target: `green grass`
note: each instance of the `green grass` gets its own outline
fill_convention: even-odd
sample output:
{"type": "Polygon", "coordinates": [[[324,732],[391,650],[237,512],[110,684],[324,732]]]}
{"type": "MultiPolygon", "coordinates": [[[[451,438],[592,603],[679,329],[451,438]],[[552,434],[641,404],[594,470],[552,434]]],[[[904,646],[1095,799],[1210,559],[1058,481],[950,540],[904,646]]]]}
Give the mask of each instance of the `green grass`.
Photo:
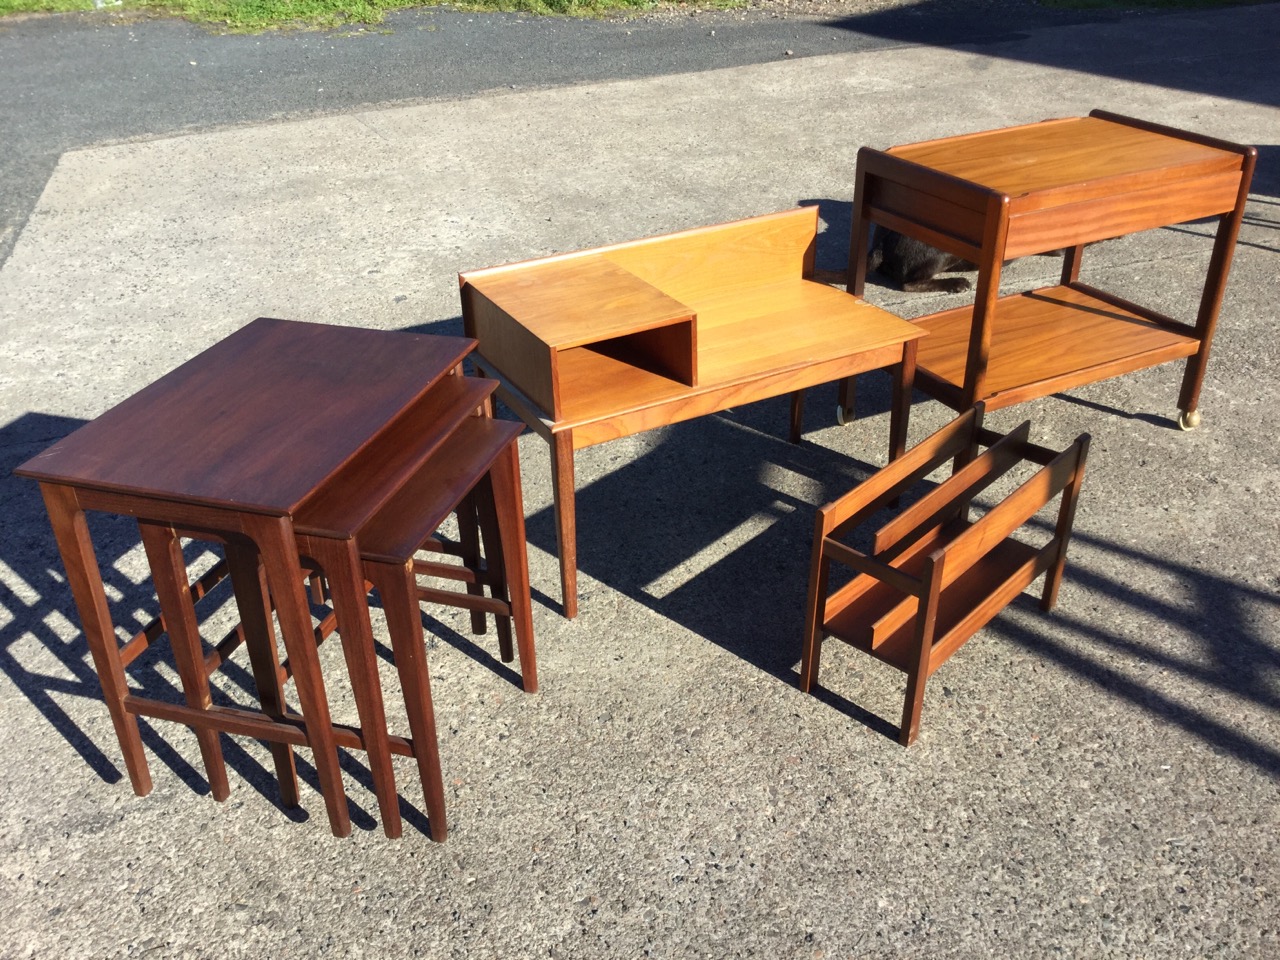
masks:
{"type": "MultiPolygon", "coordinates": [[[[329,27],[345,25],[380,23],[387,11],[423,5],[422,1],[404,0],[124,0],[120,5],[104,5],[104,9],[119,12],[151,13],[182,17],[192,21],[236,31],[252,31],[283,27],[329,27]]],[[[465,9],[585,16],[654,6],[654,0],[460,0],[450,5],[465,9]]],[[[0,0],[0,17],[10,14],[25,13],[90,11],[95,9],[94,0],[0,0]]]]}
{"type": "MultiPolygon", "coordinates": [[[[276,28],[301,27],[317,28],[380,23],[387,11],[422,5],[422,0],[299,0],[125,0],[118,5],[102,0],[107,11],[176,16],[230,31],[258,31],[276,28]]],[[[462,9],[582,16],[592,16],[614,11],[636,10],[654,6],[657,0],[456,0],[451,4],[462,9]]],[[[1086,9],[1222,7],[1264,2],[1269,0],[1039,0],[1047,6],[1086,9]]],[[[0,16],[23,13],[94,11],[95,0],[0,0],[0,16]]],[[[740,5],[743,0],[692,0],[691,5],[722,8],[740,5]]]]}

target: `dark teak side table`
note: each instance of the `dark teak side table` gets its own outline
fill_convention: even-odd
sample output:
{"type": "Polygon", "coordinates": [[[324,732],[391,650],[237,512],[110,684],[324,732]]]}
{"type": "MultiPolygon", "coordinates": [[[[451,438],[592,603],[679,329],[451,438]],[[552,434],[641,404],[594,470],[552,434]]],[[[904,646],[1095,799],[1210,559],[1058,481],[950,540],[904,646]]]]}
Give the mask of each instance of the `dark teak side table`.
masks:
{"type": "MultiPolygon", "coordinates": [[[[22,465],[14,473],[38,480],[135,793],[146,795],[152,787],[136,720],[138,714],[179,720],[196,729],[215,797],[223,799],[228,791],[217,738],[220,730],[311,748],[333,833],[346,836],[350,826],[336,746],[369,747],[371,755],[385,748],[386,726],[360,734],[332,724],[320,669],[296,537],[313,532],[334,542],[326,574],[360,586],[357,600],[365,602],[358,552],[349,541],[355,530],[296,530],[293,518],[326,489],[326,482],[377,451],[376,438],[424,404],[443,381],[460,373],[460,363],[475,345],[469,340],[259,318],[22,465]],[[193,624],[167,623],[187,702],[186,708],[130,694],[85,515],[87,509],[138,517],[164,609],[181,610],[187,575],[174,533],[184,530],[253,549],[261,562],[296,683],[302,721],[210,706],[204,659],[193,624]]],[[[245,638],[251,656],[268,637],[245,638]]],[[[377,684],[376,674],[351,681],[377,684]]]]}

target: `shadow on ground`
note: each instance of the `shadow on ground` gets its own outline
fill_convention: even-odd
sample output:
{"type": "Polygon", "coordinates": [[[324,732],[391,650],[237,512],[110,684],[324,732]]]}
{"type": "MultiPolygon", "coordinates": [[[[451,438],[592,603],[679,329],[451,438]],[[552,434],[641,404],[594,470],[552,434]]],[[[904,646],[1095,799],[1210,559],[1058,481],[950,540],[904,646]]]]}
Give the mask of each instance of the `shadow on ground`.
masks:
{"type": "MultiPolygon", "coordinates": [[[[578,491],[578,565],[594,579],[790,685],[798,658],[815,506],[835,498],[867,477],[875,466],[809,442],[794,447],[785,441],[786,401],[782,398],[665,429],[647,451],[578,491]]],[[[1062,608],[1044,615],[1027,596],[1017,602],[1036,626],[1020,626],[1000,617],[989,628],[1092,683],[1273,776],[1280,776],[1280,750],[1107,666],[1118,655],[1130,662],[1157,663],[1176,675],[1271,710],[1280,709],[1275,690],[1280,658],[1258,635],[1250,608],[1280,612],[1280,595],[1257,590],[1172,559],[1143,554],[1115,541],[1079,536],[1066,576],[1096,594],[1126,618],[1173,624],[1197,637],[1205,657],[1181,660],[1113,628],[1062,608]],[[1188,608],[1128,584],[1155,581],[1191,585],[1193,600],[1188,608]],[[1113,570],[1149,566],[1155,573],[1136,581],[1117,577],[1113,570]]],[[[893,737],[896,727],[825,688],[818,696],[854,719],[893,737]]],[[[554,518],[549,508],[530,518],[529,540],[547,551],[555,551],[554,518]]],[[[888,382],[862,391],[863,414],[887,405],[888,382]]],[[[833,387],[811,390],[813,406],[824,410],[836,400],[833,387]]],[[[866,435],[867,461],[883,462],[879,435],[866,435]]],[[[864,420],[845,429],[870,431],[864,420]]]]}
{"type": "MultiPolygon", "coordinates": [[[[0,429],[0,492],[6,508],[4,545],[0,563],[8,568],[0,579],[0,610],[6,615],[0,633],[0,669],[101,779],[114,784],[125,779],[114,758],[119,752],[113,739],[97,743],[59,703],[69,696],[102,701],[101,691],[36,483],[12,476],[13,468],[85,423],[78,419],[30,413],[0,429]],[[67,622],[75,625],[75,636],[65,640],[67,622]]],[[[137,574],[143,549],[135,520],[93,512],[87,516],[112,617],[122,641],[144,628],[159,611],[149,578],[137,574]]],[[[181,687],[167,652],[167,640],[162,637],[125,668],[130,689],[138,695],[173,703],[183,703],[181,687]]],[[[220,737],[227,764],[291,821],[308,820],[307,811],[281,805],[274,775],[232,737],[220,737]]],[[[196,793],[208,794],[208,781],[166,739],[167,724],[158,730],[148,719],[138,718],[143,742],[149,753],[196,793]]],[[[257,702],[252,672],[237,658],[222,665],[213,688],[215,704],[251,706],[257,702]]],[[[201,601],[202,633],[208,650],[222,638],[234,619],[216,636],[209,636],[207,613],[234,601],[226,580],[201,601]]],[[[186,542],[187,565],[198,575],[221,558],[212,544],[186,542]]],[[[366,766],[344,750],[340,758],[343,771],[373,795],[373,780],[366,766]]],[[[372,831],[377,825],[373,814],[348,797],[353,826],[372,831]]],[[[401,813],[411,826],[429,835],[426,816],[400,796],[401,813]]],[[[319,793],[320,786],[313,766],[298,754],[298,776],[319,793]]],[[[460,646],[466,642],[433,622],[434,634],[460,646]]]]}
{"type": "MultiPolygon", "coordinates": [[[[903,43],[951,47],[981,46],[983,55],[1274,106],[1280,105],[1280,88],[1270,75],[1257,69],[1258,58],[1274,58],[1274,41],[1267,32],[1252,32],[1259,24],[1251,17],[1226,25],[1220,17],[1207,24],[1186,8],[1145,14],[1144,46],[1134,49],[1132,28],[1108,30],[1109,23],[1121,24],[1143,14],[1131,8],[1112,11],[1091,11],[1088,30],[1056,29],[1049,35],[1010,30],[998,13],[977,3],[957,3],[952,0],[922,0],[909,6],[898,6],[832,21],[832,27],[903,43]],[[1232,42],[1214,41],[1214,55],[1206,55],[1204,31],[1237,30],[1232,42]]],[[[1276,4],[1241,2],[1239,6],[1272,6],[1276,4]]]]}

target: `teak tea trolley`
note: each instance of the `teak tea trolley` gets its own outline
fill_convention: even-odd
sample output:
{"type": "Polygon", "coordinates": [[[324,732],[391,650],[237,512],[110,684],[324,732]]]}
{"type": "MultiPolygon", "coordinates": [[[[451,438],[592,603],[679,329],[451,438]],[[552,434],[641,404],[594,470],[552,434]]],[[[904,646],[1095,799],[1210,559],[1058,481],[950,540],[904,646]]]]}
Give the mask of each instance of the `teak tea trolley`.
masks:
{"type": "Polygon", "coordinates": [[[863,147],[858,155],[848,289],[861,296],[865,279],[869,226],[875,223],[923,241],[978,265],[975,305],[933,314],[914,321],[927,333],[918,352],[917,387],[958,411],[982,401],[992,410],[1177,359],[1188,359],[1177,404],[1184,430],[1199,424],[1199,397],[1256,156],[1255,149],[1096,110],[1087,117],[1063,119],[878,150],[863,147]],[[1220,218],[1194,325],[1183,323],[1079,281],[1084,245],[1140,231],[1208,217],[1220,218]],[[1002,298],[999,293],[1002,264],[1010,259],[1066,248],[1060,284],[1002,298]]]}

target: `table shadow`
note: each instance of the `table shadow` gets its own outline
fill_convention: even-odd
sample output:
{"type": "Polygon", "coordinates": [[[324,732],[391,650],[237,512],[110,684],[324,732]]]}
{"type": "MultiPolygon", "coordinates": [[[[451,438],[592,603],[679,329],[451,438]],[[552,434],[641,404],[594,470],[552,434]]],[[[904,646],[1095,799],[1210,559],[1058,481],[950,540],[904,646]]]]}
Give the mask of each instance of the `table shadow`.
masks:
{"type": "MultiPolygon", "coordinates": [[[[782,682],[796,683],[815,508],[854,487],[883,462],[884,419],[854,421],[839,438],[840,450],[812,441],[794,447],[785,441],[786,401],[782,398],[654,431],[648,449],[578,489],[578,557],[580,569],[601,585],[584,590],[581,618],[589,625],[592,589],[616,590],[647,609],[718,646],[782,682]]],[[[1142,553],[1117,540],[1076,534],[1066,577],[1139,620],[1167,623],[1194,635],[1204,656],[1173,656],[1107,622],[1062,607],[1043,614],[1028,595],[1015,602],[1022,614],[1017,620],[999,617],[987,628],[1038,652],[1112,696],[1122,698],[1272,776],[1280,775],[1280,749],[1247,731],[1236,730],[1197,707],[1132,678],[1113,665],[1117,656],[1146,664],[1153,659],[1181,677],[1266,710],[1280,710],[1280,656],[1258,631],[1258,606],[1280,613],[1280,593],[1258,589],[1180,560],[1142,553]],[[1161,596],[1159,583],[1185,581],[1194,593],[1190,610],[1161,596]],[[1142,577],[1117,576],[1116,569],[1149,568],[1142,577]]],[[[897,725],[842,697],[839,676],[827,675],[816,696],[860,723],[893,737],[897,725]]],[[[528,521],[529,539],[545,550],[555,551],[553,513],[546,508],[528,521]]]]}

